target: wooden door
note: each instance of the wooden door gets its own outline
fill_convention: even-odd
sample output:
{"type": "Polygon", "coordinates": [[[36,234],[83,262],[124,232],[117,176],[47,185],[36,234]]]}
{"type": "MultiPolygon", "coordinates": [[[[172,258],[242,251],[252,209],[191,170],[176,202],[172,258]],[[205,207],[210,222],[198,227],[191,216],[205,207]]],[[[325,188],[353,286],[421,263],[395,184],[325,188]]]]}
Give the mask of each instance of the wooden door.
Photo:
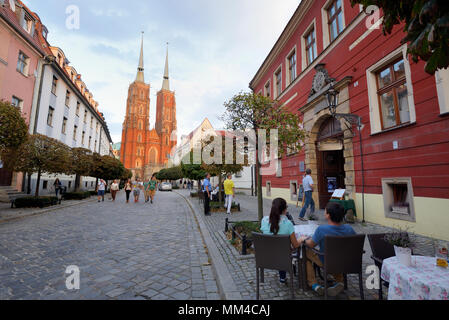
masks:
{"type": "Polygon", "coordinates": [[[328,151],[318,152],[318,187],[319,195],[320,209],[324,209],[329,201],[335,189],[345,189],[345,182],[344,159],[343,150],[337,151],[328,151]]]}
{"type": "Polygon", "coordinates": [[[4,168],[0,168],[0,186],[11,186],[12,178],[12,171],[7,170],[4,168]]]}

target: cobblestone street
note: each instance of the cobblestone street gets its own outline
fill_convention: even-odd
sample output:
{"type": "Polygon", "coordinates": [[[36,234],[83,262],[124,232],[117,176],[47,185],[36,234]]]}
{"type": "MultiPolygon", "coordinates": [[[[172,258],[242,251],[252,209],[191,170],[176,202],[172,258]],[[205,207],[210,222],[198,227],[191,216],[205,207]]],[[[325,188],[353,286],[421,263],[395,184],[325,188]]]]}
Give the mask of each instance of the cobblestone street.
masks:
{"type": "MultiPolygon", "coordinates": [[[[253,221],[257,221],[257,202],[256,198],[245,195],[236,195],[236,202],[241,204],[242,212],[229,216],[222,213],[213,213],[211,217],[206,217],[202,216],[211,236],[216,244],[243,299],[255,300],[256,296],[256,280],[255,261],[253,255],[241,256],[234,247],[230,245],[224,234],[225,220],[228,217],[230,221],[241,221],[246,220],[253,221]]],[[[278,272],[265,270],[265,283],[261,285],[261,299],[268,300],[285,300],[290,299],[290,291],[287,285],[279,283],[279,277],[278,272]]],[[[358,280],[358,275],[348,275],[348,291],[339,295],[336,299],[346,299],[355,300],[360,299],[358,280]]],[[[434,253],[433,240],[425,237],[416,237],[417,247],[414,253],[432,256],[434,253]]],[[[356,232],[368,234],[375,233],[381,233],[391,231],[391,229],[369,223],[365,224],[357,223],[353,225],[356,232]]],[[[311,291],[303,291],[299,289],[297,279],[295,279],[294,284],[296,288],[295,294],[295,298],[299,300],[312,300],[323,299],[311,291]]],[[[374,264],[371,258],[371,252],[368,239],[365,240],[365,253],[363,258],[364,270],[368,266],[374,264]]],[[[181,193],[188,198],[196,210],[202,214],[203,208],[199,203],[197,198],[189,198],[188,191],[182,190],[181,193]]],[[[368,290],[364,287],[365,293],[365,299],[373,300],[378,298],[377,290],[368,290]]],[[[300,210],[290,205],[289,210],[298,225],[300,223],[298,219],[300,210]]],[[[264,199],[264,214],[268,216],[271,206],[271,200],[264,199]]],[[[323,213],[321,211],[320,223],[324,223],[323,213]]],[[[388,290],[384,288],[385,297],[388,290]]],[[[365,280],[368,275],[364,275],[364,282],[365,280]]]]}
{"type": "Polygon", "coordinates": [[[190,209],[179,195],[172,193],[158,193],[154,204],[134,203],[126,204],[122,192],[115,204],[106,199],[104,203],[90,202],[15,221],[0,224],[0,299],[149,299],[156,300],[177,299],[220,299],[218,289],[201,235],[190,209]],[[65,270],[70,264],[80,267],[80,291],[67,291],[65,270]]]}

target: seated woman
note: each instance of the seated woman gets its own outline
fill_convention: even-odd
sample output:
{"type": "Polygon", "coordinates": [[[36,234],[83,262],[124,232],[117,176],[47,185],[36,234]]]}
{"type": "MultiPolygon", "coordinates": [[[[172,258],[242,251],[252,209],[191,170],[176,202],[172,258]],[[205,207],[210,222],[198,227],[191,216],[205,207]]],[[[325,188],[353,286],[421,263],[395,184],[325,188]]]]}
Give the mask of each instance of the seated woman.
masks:
{"type": "MultiPolygon", "coordinates": [[[[272,206],[271,212],[269,217],[263,217],[261,224],[261,229],[262,233],[269,235],[289,235],[290,237],[291,243],[294,248],[298,248],[300,245],[296,237],[294,228],[293,224],[287,217],[287,203],[283,198],[278,198],[273,201],[272,206]]],[[[286,271],[280,271],[279,274],[281,283],[286,283],[286,271]]]]}

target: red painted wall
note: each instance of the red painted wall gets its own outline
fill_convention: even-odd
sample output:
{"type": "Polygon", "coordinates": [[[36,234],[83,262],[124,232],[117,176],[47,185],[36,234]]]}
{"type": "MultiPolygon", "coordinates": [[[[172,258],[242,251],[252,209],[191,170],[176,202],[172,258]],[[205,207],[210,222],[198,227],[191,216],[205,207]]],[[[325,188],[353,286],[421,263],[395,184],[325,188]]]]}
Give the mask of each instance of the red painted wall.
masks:
{"type": "MultiPolygon", "coordinates": [[[[362,21],[322,60],[331,77],[339,80],[347,76],[353,76],[353,81],[349,86],[350,106],[351,112],[362,116],[364,127],[362,134],[364,153],[366,189],[367,193],[382,194],[381,179],[389,177],[412,177],[415,196],[424,197],[449,198],[449,116],[440,116],[435,77],[424,72],[424,63],[414,63],[410,60],[416,115],[416,124],[371,136],[366,70],[390,53],[401,46],[401,39],[406,35],[402,32],[403,26],[396,26],[391,35],[384,36],[381,30],[375,30],[350,51],[348,47],[368,29],[362,21]],[[400,150],[393,150],[393,141],[398,141],[400,150]]],[[[273,86],[273,74],[282,62],[283,68],[283,91],[285,87],[286,57],[295,45],[297,46],[297,74],[301,76],[302,60],[301,37],[312,21],[316,18],[316,33],[318,56],[323,52],[321,9],[325,4],[325,0],[317,0],[313,5],[268,70],[258,82],[253,84],[255,93],[262,91],[269,78],[273,86]]],[[[263,185],[270,180],[273,188],[289,188],[290,180],[300,180],[299,162],[305,160],[304,152],[296,156],[283,159],[282,179],[271,176],[263,177],[263,185]]],[[[280,101],[285,102],[297,92],[297,97],[288,104],[288,109],[294,112],[307,103],[307,99],[311,89],[315,70],[311,69],[280,101]]],[[[354,140],[354,148],[356,179],[356,191],[361,193],[361,166],[358,136],[354,140]]],[[[352,8],[348,0],[344,0],[346,29],[359,13],[359,6],[352,8]]]]}

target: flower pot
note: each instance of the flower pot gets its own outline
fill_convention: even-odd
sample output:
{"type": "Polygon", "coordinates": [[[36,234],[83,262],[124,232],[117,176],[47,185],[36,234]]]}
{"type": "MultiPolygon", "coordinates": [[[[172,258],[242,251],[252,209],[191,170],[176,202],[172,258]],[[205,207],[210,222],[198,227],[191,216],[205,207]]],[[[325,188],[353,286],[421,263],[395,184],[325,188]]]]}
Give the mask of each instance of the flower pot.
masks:
{"type": "Polygon", "coordinates": [[[405,265],[405,266],[409,267],[412,265],[412,261],[411,256],[412,256],[412,252],[410,248],[406,248],[394,246],[396,256],[401,264],[405,265]]]}

